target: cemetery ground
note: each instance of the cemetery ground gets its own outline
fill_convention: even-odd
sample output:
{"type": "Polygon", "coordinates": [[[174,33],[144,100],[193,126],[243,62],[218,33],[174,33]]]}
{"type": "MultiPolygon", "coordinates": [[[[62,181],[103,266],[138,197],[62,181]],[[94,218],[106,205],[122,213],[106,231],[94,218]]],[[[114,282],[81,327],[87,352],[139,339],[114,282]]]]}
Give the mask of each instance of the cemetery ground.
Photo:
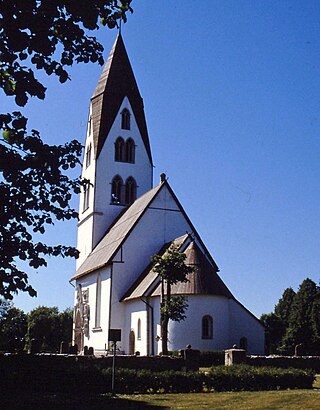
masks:
{"type": "Polygon", "coordinates": [[[282,409],[299,410],[303,409],[314,410],[319,409],[320,393],[320,375],[318,375],[313,385],[313,389],[307,390],[298,389],[294,390],[270,391],[248,392],[200,393],[162,394],[126,395],[117,395],[113,397],[109,394],[101,395],[86,396],[68,395],[47,394],[41,395],[31,395],[20,396],[18,390],[14,396],[7,397],[4,395],[1,399],[1,407],[11,409],[47,409],[45,410],[57,409],[97,410],[104,409],[146,409],[153,410],[160,409],[212,409],[244,410],[253,409],[257,410],[264,409],[282,409]]]}

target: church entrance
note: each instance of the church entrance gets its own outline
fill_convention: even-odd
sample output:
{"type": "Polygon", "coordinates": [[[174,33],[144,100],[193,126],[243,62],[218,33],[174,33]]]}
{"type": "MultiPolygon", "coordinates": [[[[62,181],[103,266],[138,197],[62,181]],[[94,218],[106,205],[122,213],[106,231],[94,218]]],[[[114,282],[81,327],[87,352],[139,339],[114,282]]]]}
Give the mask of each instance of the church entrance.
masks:
{"type": "Polygon", "coordinates": [[[77,344],[77,350],[79,354],[82,350],[84,341],[82,328],[81,323],[81,317],[79,309],[78,309],[76,313],[75,327],[75,331],[74,342],[76,346],[77,344]]]}
{"type": "Polygon", "coordinates": [[[129,336],[129,355],[133,355],[135,352],[135,332],[132,330],[131,329],[129,336]]]}

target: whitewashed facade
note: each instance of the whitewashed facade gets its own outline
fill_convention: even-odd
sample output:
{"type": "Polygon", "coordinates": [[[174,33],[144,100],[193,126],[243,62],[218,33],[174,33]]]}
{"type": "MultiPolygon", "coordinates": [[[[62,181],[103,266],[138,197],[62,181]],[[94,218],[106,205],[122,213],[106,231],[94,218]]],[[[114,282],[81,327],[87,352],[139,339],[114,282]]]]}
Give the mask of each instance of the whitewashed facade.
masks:
{"type": "Polygon", "coordinates": [[[78,232],[78,248],[80,252],[76,272],[71,279],[75,284],[74,341],[82,352],[85,346],[93,347],[96,354],[105,354],[108,349],[109,329],[121,329],[121,339],[118,343],[119,350],[126,354],[154,355],[161,351],[160,330],[160,310],[159,279],[150,269],[150,257],[161,251],[165,245],[174,241],[187,256],[186,263],[196,264],[197,268],[188,285],[176,287],[174,293],[188,296],[187,318],[183,322],[169,322],[169,350],[178,350],[189,344],[194,348],[205,350],[227,349],[235,345],[245,347],[251,353],[260,354],[264,353],[264,327],[231,293],[218,275],[218,268],[165,178],[161,176],[160,184],[152,188],[153,165],[142,100],[139,93],[121,36],[118,35],[91,101],[82,176],[91,181],[81,193],[78,232]]]}

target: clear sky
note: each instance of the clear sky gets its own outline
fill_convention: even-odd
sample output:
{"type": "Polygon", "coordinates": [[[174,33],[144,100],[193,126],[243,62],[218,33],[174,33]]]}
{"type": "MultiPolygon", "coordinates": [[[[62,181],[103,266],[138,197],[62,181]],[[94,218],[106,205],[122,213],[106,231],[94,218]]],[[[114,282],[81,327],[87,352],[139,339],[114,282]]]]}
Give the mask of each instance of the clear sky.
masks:
{"type": "MultiPolygon", "coordinates": [[[[220,275],[237,299],[257,316],[272,311],[286,286],[296,288],[307,276],[319,283],[320,276],[320,164],[320,0],[294,1],[255,0],[143,1],[133,0],[134,11],[121,31],[144,103],[155,167],[155,184],[161,172],[166,172],[171,185],[220,269],[220,275]]],[[[102,69],[99,65],[78,65],[70,70],[72,81],[61,86],[56,78],[43,78],[48,88],[46,101],[31,100],[25,111],[30,117],[29,126],[40,130],[44,139],[53,144],[76,138],[84,142],[89,101],[102,69]]],[[[30,272],[30,281],[39,293],[37,298],[19,294],[13,302],[27,312],[38,305],[57,306],[62,309],[73,305],[73,288],[68,282],[75,268],[74,260],[51,258],[47,269],[30,272]]],[[[76,244],[76,222],[56,225],[47,232],[45,239],[50,242],[76,244]]],[[[118,32],[101,28],[96,35],[105,46],[106,58],[118,32]]],[[[0,95],[1,111],[13,109],[9,99],[0,95]]]]}

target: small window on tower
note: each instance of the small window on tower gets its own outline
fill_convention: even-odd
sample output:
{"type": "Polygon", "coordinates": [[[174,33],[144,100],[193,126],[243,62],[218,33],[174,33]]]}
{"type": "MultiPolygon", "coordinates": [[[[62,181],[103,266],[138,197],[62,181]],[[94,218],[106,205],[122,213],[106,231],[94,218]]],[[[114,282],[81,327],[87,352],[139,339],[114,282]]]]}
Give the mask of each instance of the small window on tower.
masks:
{"type": "Polygon", "coordinates": [[[137,187],[136,182],[133,177],[129,177],[126,181],[125,190],[125,203],[128,205],[130,205],[135,201],[136,197],[136,193],[137,187]]]}
{"type": "Polygon", "coordinates": [[[92,147],[91,143],[90,143],[87,149],[86,154],[86,169],[91,163],[91,153],[92,147]]]}
{"type": "Polygon", "coordinates": [[[84,186],[84,193],[83,208],[83,212],[87,210],[89,208],[90,192],[90,184],[88,183],[87,182],[84,186]]]}
{"type": "Polygon", "coordinates": [[[126,130],[130,130],[130,114],[129,110],[125,108],[122,112],[121,115],[121,128],[126,130]]]}
{"type": "Polygon", "coordinates": [[[115,143],[115,161],[124,162],[125,160],[125,144],[123,138],[119,137],[118,137],[115,143]]]}
{"type": "Polygon", "coordinates": [[[134,163],[135,161],[135,146],[134,142],[132,138],[129,138],[126,142],[126,162],[130,163],[134,163]]]}
{"type": "Polygon", "coordinates": [[[112,182],[111,195],[111,203],[114,204],[120,204],[123,202],[122,199],[122,191],[123,183],[122,178],[118,175],[117,175],[113,178],[112,182]]]}

